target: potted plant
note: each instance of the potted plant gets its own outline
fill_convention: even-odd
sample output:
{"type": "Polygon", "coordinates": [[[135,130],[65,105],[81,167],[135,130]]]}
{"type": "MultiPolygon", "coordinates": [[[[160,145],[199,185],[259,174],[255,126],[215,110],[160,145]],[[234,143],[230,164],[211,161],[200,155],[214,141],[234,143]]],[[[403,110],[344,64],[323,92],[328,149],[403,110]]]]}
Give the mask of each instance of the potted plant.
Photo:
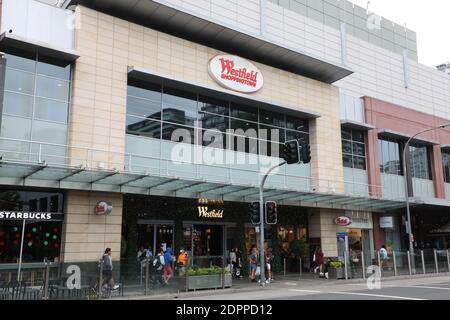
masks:
{"type": "Polygon", "coordinates": [[[231,287],[232,283],[232,278],[231,271],[229,267],[225,268],[215,266],[208,268],[201,268],[195,267],[189,268],[187,275],[187,290],[208,289],[213,289],[222,288],[222,280],[223,282],[223,287],[231,287]]]}
{"type": "Polygon", "coordinates": [[[291,256],[293,256],[295,260],[299,260],[300,258],[304,259],[302,261],[302,266],[305,262],[308,263],[309,261],[308,257],[309,253],[309,245],[306,237],[302,237],[301,239],[295,240],[290,243],[289,249],[291,256]]]}
{"type": "Polygon", "coordinates": [[[345,266],[344,262],[340,261],[331,261],[328,270],[328,278],[335,279],[341,279],[345,278],[345,269],[344,271],[345,266]]]}

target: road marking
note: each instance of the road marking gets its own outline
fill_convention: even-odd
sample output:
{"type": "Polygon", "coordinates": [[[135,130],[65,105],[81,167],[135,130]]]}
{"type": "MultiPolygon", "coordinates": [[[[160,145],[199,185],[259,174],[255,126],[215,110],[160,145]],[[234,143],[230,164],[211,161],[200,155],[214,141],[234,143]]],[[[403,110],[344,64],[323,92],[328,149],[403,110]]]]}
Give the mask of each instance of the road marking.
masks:
{"type": "Polygon", "coordinates": [[[423,286],[418,285],[416,286],[406,286],[403,288],[422,288],[427,289],[444,290],[450,290],[450,288],[443,287],[439,287],[423,286]]]}
{"type": "Polygon", "coordinates": [[[307,290],[293,289],[289,289],[289,291],[296,292],[312,293],[322,293],[321,291],[313,290],[307,290]]]}
{"type": "Polygon", "coordinates": [[[333,294],[354,295],[364,296],[368,296],[384,298],[388,298],[404,300],[425,300],[427,299],[414,298],[406,297],[394,296],[386,295],[368,294],[363,293],[345,292],[328,292],[326,293],[333,294]]]}

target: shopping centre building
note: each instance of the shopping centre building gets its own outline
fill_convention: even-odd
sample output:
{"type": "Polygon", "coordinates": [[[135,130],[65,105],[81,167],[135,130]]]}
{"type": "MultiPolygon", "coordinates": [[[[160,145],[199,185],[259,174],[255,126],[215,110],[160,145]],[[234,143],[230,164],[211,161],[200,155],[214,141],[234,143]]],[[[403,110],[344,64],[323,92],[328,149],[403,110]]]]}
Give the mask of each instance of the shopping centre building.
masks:
{"type": "MultiPolygon", "coordinates": [[[[270,165],[280,163],[279,146],[289,140],[301,138],[311,143],[312,163],[284,166],[266,181],[265,200],[278,202],[278,224],[266,227],[266,243],[279,256],[288,254],[291,242],[305,237],[313,250],[320,245],[326,256],[342,256],[347,249],[362,250],[370,255],[384,244],[395,250],[408,250],[402,151],[407,140],[419,131],[450,122],[450,76],[418,63],[416,33],[343,0],[285,1],[255,0],[232,1],[94,0],[61,1],[59,7],[34,0],[5,0],[1,2],[0,73],[0,213],[59,213],[58,219],[26,223],[24,262],[55,260],[67,262],[97,261],[106,247],[112,248],[113,260],[135,256],[139,246],[185,248],[196,256],[222,256],[237,247],[246,252],[257,243],[259,231],[249,220],[249,203],[258,200],[259,180],[270,165]]],[[[441,128],[416,137],[410,147],[408,184],[415,248],[450,248],[450,130],[441,128]]],[[[0,263],[15,263],[20,251],[22,221],[3,218],[0,224],[0,263]]]]}

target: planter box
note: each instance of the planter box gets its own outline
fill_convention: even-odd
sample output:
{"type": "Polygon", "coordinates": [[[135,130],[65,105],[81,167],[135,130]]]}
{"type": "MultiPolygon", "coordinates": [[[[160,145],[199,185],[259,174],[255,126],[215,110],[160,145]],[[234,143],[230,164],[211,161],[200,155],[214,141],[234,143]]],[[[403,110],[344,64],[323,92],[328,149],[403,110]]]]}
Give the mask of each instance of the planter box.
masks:
{"type": "Polygon", "coordinates": [[[344,268],[339,268],[337,269],[333,268],[329,268],[328,273],[328,278],[331,279],[344,279],[345,277],[345,272],[344,268]]]}
{"type": "MultiPolygon", "coordinates": [[[[209,289],[213,289],[222,288],[222,274],[217,274],[215,275],[191,276],[187,276],[187,284],[188,290],[209,289]]],[[[223,276],[224,282],[224,286],[228,288],[232,286],[232,278],[231,274],[224,274],[223,276]]]]}

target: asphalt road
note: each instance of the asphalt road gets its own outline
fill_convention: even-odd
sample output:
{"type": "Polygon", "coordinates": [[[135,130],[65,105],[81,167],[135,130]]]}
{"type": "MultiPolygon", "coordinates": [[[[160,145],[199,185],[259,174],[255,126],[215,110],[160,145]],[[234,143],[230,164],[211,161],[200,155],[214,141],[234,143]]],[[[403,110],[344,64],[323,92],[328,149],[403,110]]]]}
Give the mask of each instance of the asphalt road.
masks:
{"type": "Polygon", "coordinates": [[[280,281],[272,286],[249,292],[219,293],[207,296],[199,297],[178,297],[182,300],[399,300],[450,300],[450,277],[444,277],[440,278],[429,278],[398,280],[381,281],[381,288],[369,290],[366,283],[352,283],[329,284],[322,282],[310,282],[306,283],[298,282],[286,282],[280,281]]]}

